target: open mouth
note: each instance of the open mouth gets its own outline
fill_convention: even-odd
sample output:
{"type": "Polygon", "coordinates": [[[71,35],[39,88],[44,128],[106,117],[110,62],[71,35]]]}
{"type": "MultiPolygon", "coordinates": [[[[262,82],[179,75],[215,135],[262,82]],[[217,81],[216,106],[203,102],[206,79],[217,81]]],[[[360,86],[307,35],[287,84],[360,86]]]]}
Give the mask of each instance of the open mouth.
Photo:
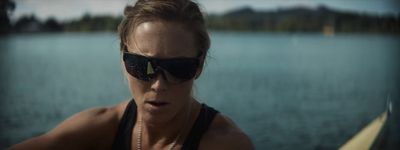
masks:
{"type": "Polygon", "coordinates": [[[159,101],[147,101],[149,102],[145,102],[153,106],[157,107],[161,107],[169,104],[170,103],[159,101]]]}

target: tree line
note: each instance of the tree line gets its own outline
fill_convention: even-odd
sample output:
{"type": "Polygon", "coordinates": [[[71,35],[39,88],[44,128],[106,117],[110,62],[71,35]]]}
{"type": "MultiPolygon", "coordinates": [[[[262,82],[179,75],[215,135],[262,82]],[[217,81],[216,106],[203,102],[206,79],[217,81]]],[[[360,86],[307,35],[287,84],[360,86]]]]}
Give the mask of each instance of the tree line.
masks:
{"type": "Polygon", "coordinates": [[[314,9],[303,7],[296,7],[285,9],[281,9],[266,11],[256,11],[249,7],[245,7],[220,15],[210,15],[208,18],[208,25],[211,29],[220,30],[232,30],[255,31],[286,32],[323,32],[327,29],[333,32],[369,32],[400,34],[400,14],[394,15],[382,15],[362,14],[351,12],[345,12],[334,10],[324,6],[320,6],[314,9]]]}
{"type": "MultiPolygon", "coordinates": [[[[357,32],[400,34],[400,15],[380,15],[362,14],[350,12],[343,12],[331,9],[323,6],[314,9],[303,7],[298,7],[265,11],[256,11],[249,7],[245,7],[230,11],[223,14],[211,14],[206,17],[207,27],[212,30],[248,31],[288,32],[357,32]]],[[[38,20],[34,15],[23,16],[17,20],[14,24],[4,23],[8,26],[0,26],[2,32],[20,33],[21,32],[80,32],[103,31],[116,31],[118,25],[123,17],[121,16],[93,16],[89,14],[85,14],[80,18],[72,20],[61,22],[53,18],[49,18],[43,21],[38,20]]],[[[16,6],[11,4],[6,11],[12,10],[16,6]]],[[[0,16],[4,18],[3,9],[0,16]]]]}

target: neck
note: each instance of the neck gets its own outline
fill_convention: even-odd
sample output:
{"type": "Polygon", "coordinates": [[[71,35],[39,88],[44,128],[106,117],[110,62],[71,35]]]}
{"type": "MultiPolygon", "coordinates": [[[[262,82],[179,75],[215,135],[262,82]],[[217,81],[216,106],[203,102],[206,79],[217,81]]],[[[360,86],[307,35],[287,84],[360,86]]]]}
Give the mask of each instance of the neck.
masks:
{"type": "MultiPolygon", "coordinates": [[[[159,122],[153,123],[155,122],[149,122],[143,119],[142,122],[142,130],[143,134],[142,136],[143,140],[143,144],[150,145],[156,145],[160,144],[163,145],[167,145],[175,141],[184,132],[191,117],[193,113],[192,109],[193,109],[192,105],[194,105],[193,100],[190,100],[188,105],[178,112],[169,121],[160,123],[159,122]]],[[[142,119],[140,114],[138,119],[142,119]]]]}

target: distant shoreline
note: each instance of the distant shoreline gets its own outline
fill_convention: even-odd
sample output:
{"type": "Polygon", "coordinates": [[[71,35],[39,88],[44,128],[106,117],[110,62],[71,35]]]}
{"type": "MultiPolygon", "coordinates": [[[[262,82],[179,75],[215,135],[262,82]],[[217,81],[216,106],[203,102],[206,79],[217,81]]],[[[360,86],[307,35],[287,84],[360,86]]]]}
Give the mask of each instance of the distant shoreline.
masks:
{"type": "MultiPolygon", "coordinates": [[[[303,7],[296,7],[284,9],[279,9],[275,11],[257,11],[249,7],[243,7],[220,15],[212,14],[206,16],[207,27],[211,30],[216,31],[253,32],[292,33],[321,33],[327,35],[333,35],[339,33],[357,33],[400,34],[400,15],[388,15],[384,16],[367,14],[360,14],[347,12],[343,12],[331,9],[324,6],[321,6],[316,9],[312,9],[303,7]]],[[[21,17],[13,24],[9,33],[27,33],[50,32],[87,32],[108,31],[115,32],[119,23],[124,18],[121,16],[117,17],[111,16],[93,16],[86,14],[79,19],[61,22],[58,21],[54,18],[49,18],[44,21],[39,21],[34,15],[21,17]]]]}

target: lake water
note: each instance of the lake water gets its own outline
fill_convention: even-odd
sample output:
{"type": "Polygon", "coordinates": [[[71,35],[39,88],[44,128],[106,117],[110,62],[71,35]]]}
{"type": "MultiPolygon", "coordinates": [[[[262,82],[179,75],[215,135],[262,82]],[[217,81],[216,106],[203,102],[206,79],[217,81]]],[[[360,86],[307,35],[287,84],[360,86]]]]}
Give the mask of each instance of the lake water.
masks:
{"type": "MultiPolygon", "coordinates": [[[[337,149],[356,133],[385,110],[387,94],[391,96],[394,106],[394,114],[388,121],[387,134],[383,141],[385,149],[395,149],[400,147],[400,132],[398,124],[400,116],[398,112],[400,84],[400,36],[361,34],[338,34],[334,36],[326,36],[319,34],[308,34],[211,32],[212,44],[205,70],[195,84],[194,92],[197,99],[212,106],[233,119],[251,138],[257,149],[337,149]]],[[[127,84],[123,77],[120,64],[120,56],[118,48],[119,41],[114,33],[59,33],[55,34],[25,34],[0,37],[0,150],[30,137],[39,135],[51,129],[69,116],[90,107],[112,105],[130,97],[127,84]]]]}

